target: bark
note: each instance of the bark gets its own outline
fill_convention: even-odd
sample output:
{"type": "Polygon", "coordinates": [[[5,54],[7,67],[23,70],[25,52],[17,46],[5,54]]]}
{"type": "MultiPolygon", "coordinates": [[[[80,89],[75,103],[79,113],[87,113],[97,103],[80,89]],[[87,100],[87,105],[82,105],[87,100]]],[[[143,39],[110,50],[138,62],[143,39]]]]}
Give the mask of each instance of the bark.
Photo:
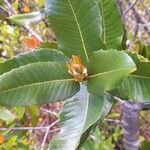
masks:
{"type": "Polygon", "coordinates": [[[124,146],[126,150],[138,150],[140,146],[139,133],[139,113],[142,109],[149,108],[150,108],[150,104],[138,103],[136,103],[128,101],[124,101],[122,104],[122,109],[123,113],[122,118],[122,122],[121,120],[123,130],[124,132],[124,146]]]}

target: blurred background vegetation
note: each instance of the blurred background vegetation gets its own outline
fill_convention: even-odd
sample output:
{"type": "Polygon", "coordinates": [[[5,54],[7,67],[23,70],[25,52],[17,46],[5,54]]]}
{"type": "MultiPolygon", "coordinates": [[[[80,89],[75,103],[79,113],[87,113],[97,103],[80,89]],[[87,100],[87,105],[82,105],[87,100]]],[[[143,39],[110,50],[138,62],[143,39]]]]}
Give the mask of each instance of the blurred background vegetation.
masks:
{"type": "MultiPolygon", "coordinates": [[[[127,39],[126,45],[129,50],[137,52],[144,55],[146,58],[150,59],[150,0],[121,0],[123,1],[117,0],[120,13],[124,22],[126,31],[127,39]]],[[[10,109],[6,107],[0,106],[0,128],[7,127],[7,128],[20,127],[25,127],[44,126],[48,125],[53,122],[57,118],[57,114],[62,106],[62,102],[58,103],[52,104],[47,104],[40,107],[36,106],[28,107],[15,107],[10,109]]],[[[84,144],[81,150],[123,150],[122,131],[120,126],[120,122],[121,108],[115,105],[105,120],[92,131],[88,139],[84,144]]],[[[1,62],[6,59],[27,51],[31,51],[34,50],[24,43],[24,38],[31,35],[21,27],[16,25],[11,22],[5,17],[10,14],[2,15],[4,10],[4,5],[3,0],[0,0],[0,60],[1,62]]],[[[42,143],[45,131],[41,130],[8,130],[0,132],[0,150],[36,150],[42,143]]],[[[19,14],[37,11],[44,9],[44,0],[9,0],[16,12],[19,14]]],[[[140,138],[142,142],[142,146],[141,150],[150,150],[150,111],[142,111],[140,114],[140,138]]],[[[51,29],[48,26],[46,19],[31,27],[36,33],[40,35],[43,41],[48,41],[52,42],[56,40],[55,36],[51,29]]],[[[56,126],[52,128],[48,138],[47,143],[57,132],[58,127],[56,126]]]]}

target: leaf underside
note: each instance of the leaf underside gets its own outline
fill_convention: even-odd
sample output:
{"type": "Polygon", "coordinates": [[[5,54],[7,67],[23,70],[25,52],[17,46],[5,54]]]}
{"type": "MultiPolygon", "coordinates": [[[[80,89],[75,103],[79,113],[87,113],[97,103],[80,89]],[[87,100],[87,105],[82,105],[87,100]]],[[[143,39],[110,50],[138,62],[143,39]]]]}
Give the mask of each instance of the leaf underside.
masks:
{"type": "Polygon", "coordinates": [[[64,106],[60,114],[60,133],[57,134],[51,142],[50,145],[50,149],[57,150],[64,150],[68,149],[70,150],[74,150],[78,147],[80,140],[81,137],[84,132],[99,119],[102,117],[103,118],[108,112],[108,110],[110,110],[112,103],[113,102],[107,102],[110,101],[105,98],[99,98],[93,95],[88,93],[86,87],[82,85],[80,91],[73,97],[65,102],[64,106]],[[104,104],[107,108],[107,113],[104,107],[104,104]]]}

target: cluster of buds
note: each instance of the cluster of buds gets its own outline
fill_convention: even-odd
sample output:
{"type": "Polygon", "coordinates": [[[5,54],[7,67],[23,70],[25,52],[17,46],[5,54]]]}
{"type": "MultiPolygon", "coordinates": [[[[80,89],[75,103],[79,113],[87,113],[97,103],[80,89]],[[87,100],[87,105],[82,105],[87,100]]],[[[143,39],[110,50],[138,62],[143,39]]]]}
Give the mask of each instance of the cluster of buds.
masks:
{"type": "Polygon", "coordinates": [[[75,81],[82,82],[88,79],[87,69],[83,64],[79,55],[75,56],[76,55],[72,55],[72,58],[66,63],[66,67],[68,68],[69,75],[70,73],[74,78],[75,81]]]}

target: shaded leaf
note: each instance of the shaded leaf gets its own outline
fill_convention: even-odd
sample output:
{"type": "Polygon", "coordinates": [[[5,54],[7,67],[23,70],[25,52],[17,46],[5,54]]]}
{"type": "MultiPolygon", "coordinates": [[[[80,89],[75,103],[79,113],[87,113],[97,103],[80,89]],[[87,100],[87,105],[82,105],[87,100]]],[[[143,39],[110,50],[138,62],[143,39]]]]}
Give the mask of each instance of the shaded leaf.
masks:
{"type": "Polygon", "coordinates": [[[115,89],[114,95],[118,95],[117,96],[122,98],[125,99],[130,99],[130,101],[143,102],[150,102],[150,77],[147,77],[135,75],[131,75],[129,76],[123,80],[123,81],[118,87],[116,91],[115,89]]]}
{"type": "Polygon", "coordinates": [[[105,118],[110,111],[112,106],[114,102],[114,97],[110,94],[106,92],[104,96],[105,100],[103,104],[102,113],[100,118],[98,119],[101,121],[105,118]]]}
{"type": "Polygon", "coordinates": [[[149,61],[146,59],[140,57],[136,54],[133,54],[131,55],[137,66],[137,71],[125,78],[121,84],[119,85],[117,89],[112,91],[113,94],[124,99],[130,99],[130,101],[143,102],[150,102],[150,61],[149,61]]]}
{"type": "Polygon", "coordinates": [[[31,122],[32,126],[36,126],[37,123],[39,118],[39,107],[37,106],[31,106],[27,107],[27,109],[30,114],[31,118],[31,122]]]}
{"type": "Polygon", "coordinates": [[[95,122],[95,124],[88,128],[82,135],[80,139],[80,142],[77,148],[78,150],[81,146],[82,148],[82,146],[85,142],[89,136],[91,131],[95,128],[96,124],[95,122]]]}
{"type": "Polygon", "coordinates": [[[129,55],[134,61],[137,67],[137,69],[133,74],[137,75],[150,77],[150,61],[146,58],[136,53],[128,53],[129,55]]]}
{"type": "Polygon", "coordinates": [[[105,45],[107,49],[113,48],[114,49],[122,49],[122,43],[124,31],[123,27],[123,23],[120,15],[119,12],[116,2],[116,0],[96,0],[98,3],[100,10],[100,12],[102,16],[103,27],[103,31],[102,38],[105,45]]]}

